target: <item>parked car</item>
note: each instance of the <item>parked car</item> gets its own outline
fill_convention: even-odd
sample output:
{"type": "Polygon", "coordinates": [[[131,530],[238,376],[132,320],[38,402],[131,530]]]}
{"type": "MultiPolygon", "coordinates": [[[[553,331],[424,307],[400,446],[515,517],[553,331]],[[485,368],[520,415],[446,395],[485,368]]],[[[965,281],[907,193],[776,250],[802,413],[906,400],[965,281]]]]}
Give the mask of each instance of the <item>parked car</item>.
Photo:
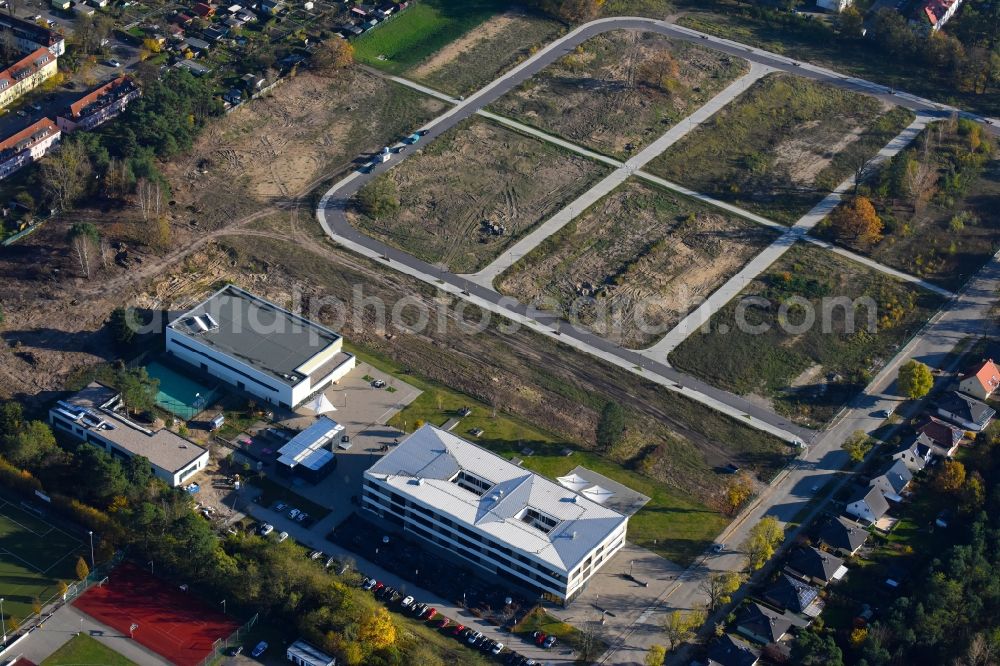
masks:
{"type": "Polygon", "coordinates": [[[534,641],[540,646],[546,640],[547,636],[544,632],[539,631],[535,631],[533,634],[534,641]]]}
{"type": "Polygon", "coordinates": [[[494,646],[492,647],[491,652],[494,655],[498,655],[502,652],[504,648],[504,644],[499,642],[495,642],[494,646]]]}
{"type": "Polygon", "coordinates": [[[461,624],[457,624],[452,631],[452,636],[459,636],[466,630],[465,626],[461,624]]]}
{"type": "Polygon", "coordinates": [[[33,102],[28,105],[33,109],[33,110],[37,112],[42,110],[42,106],[38,103],[37,102],[33,102]]]}
{"type": "Polygon", "coordinates": [[[434,608],[430,608],[427,612],[426,616],[424,619],[428,620],[428,621],[433,619],[437,614],[437,610],[434,608]]]}
{"type": "Polygon", "coordinates": [[[442,617],[439,624],[439,629],[443,629],[449,626],[451,621],[450,620],[450,619],[446,617],[442,617]]]}
{"type": "Polygon", "coordinates": [[[288,513],[288,517],[291,519],[295,519],[301,514],[300,510],[296,509],[297,508],[292,508],[288,513]]]}
{"type": "Polygon", "coordinates": [[[542,647],[548,649],[553,647],[557,643],[557,639],[554,635],[549,635],[542,643],[542,647]]]}
{"type": "Polygon", "coordinates": [[[263,523],[259,528],[259,532],[261,536],[266,536],[273,532],[274,528],[271,524],[267,523],[263,523]]]}
{"type": "Polygon", "coordinates": [[[375,380],[371,382],[371,387],[378,389],[384,388],[386,385],[385,381],[378,379],[375,380]]]}
{"type": "Polygon", "coordinates": [[[237,656],[241,655],[243,651],[243,647],[241,646],[237,646],[229,650],[229,652],[230,656],[237,656]]]}
{"type": "Polygon", "coordinates": [[[106,63],[109,67],[116,68],[120,68],[122,65],[122,63],[115,59],[110,59],[106,61],[106,63]]]}
{"type": "Polygon", "coordinates": [[[251,656],[255,658],[259,657],[266,651],[268,647],[268,643],[265,641],[260,641],[255,647],[251,653],[251,656]]]}
{"type": "Polygon", "coordinates": [[[296,518],[295,517],[296,522],[304,522],[309,516],[309,514],[305,512],[300,512],[296,518]]]}
{"type": "Polygon", "coordinates": [[[278,543],[282,543],[283,542],[289,538],[289,536],[288,532],[284,531],[283,531],[279,534],[278,539],[278,543]]]}
{"type": "Polygon", "coordinates": [[[467,641],[470,645],[475,644],[478,640],[483,638],[483,635],[477,631],[473,630],[469,632],[467,637],[467,641]]]}
{"type": "Polygon", "coordinates": [[[876,417],[886,419],[892,416],[895,410],[894,406],[889,408],[883,409],[876,412],[876,417]]]}
{"type": "Polygon", "coordinates": [[[383,588],[385,587],[384,583],[379,582],[378,581],[374,587],[373,591],[375,595],[378,595],[383,588]]]}
{"type": "Polygon", "coordinates": [[[282,512],[286,510],[288,507],[287,503],[282,502],[278,502],[274,507],[274,511],[278,512],[282,512]]]}
{"type": "Polygon", "coordinates": [[[415,602],[414,597],[411,596],[407,596],[401,600],[400,604],[402,608],[409,608],[415,602]]]}
{"type": "Polygon", "coordinates": [[[313,560],[317,560],[323,558],[325,554],[321,551],[317,550],[315,550],[311,552],[309,557],[313,560]]]}
{"type": "Polygon", "coordinates": [[[423,603],[414,605],[411,609],[415,616],[419,617],[426,609],[427,605],[423,603]]]}
{"type": "Polygon", "coordinates": [[[378,583],[376,579],[372,578],[365,578],[362,584],[362,589],[369,591],[373,589],[378,583]]]}

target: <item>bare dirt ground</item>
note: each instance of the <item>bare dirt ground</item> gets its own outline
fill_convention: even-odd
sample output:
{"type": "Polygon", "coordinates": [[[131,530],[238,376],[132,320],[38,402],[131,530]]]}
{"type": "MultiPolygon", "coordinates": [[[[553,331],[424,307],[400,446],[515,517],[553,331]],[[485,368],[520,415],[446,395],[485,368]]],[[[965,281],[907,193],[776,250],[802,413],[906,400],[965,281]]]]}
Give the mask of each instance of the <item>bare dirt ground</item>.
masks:
{"type": "Polygon", "coordinates": [[[512,13],[505,13],[488,20],[475,29],[448,44],[423,63],[410,71],[410,74],[416,78],[424,78],[450,64],[467,51],[484,42],[493,40],[502,32],[514,24],[516,15],[512,13]]]}
{"type": "Polygon", "coordinates": [[[551,301],[564,315],[627,347],[646,347],[661,336],[762,249],[776,236],[772,231],[632,179],[611,193],[500,277],[498,289],[525,302],[551,301]]]}
{"type": "Polygon", "coordinates": [[[477,118],[462,123],[379,178],[389,180],[398,191],[400,204],[398,212],[376,220],[357,212],[350,217],[356,226],[388,243],[401,248],[428,262],[445,264],[456,272],[474,272],[494,259],[519,238],[581,194],[607,171],[606,167],[485,120],[477,118]],[[503,233],[488,230],[490,224],[503,227],[503,233]]]}
{"type": "Polygon", "coordinates": [[[674,41],[656,34],[631,31],[615,31],[592,38],[521,86],[491,105],[495,112],[515,118],[613,156],[624,158],[651,141],[703,104],[748,68],[746,62],[696,45],[674,41]]]}
{"type": "MultiPolygon", "coordinates": [[[[441,103],[358,70],[348,70],[334,80],[303,73],[276,89],[274,96],[255,101],[209,126],[190,153],[161,166],[172,187],[168,216],[171,238],[168,250],[150,247],[149,232],[132,208],[83,209],[50,223],[0,255],[0,273],[6,281],[0,300],[5,319],[0,356],[0,395],[20,395],[45,400],[51,391],[61,389],[68,375],[82,365],[115,358],[110,338],[102,328],[111,310],[143,292],[143,287],[163,274],[174,273],[166,280],[155,282],[156,302],[167,302],[187,289],[202,292],[218,279],[215,270],[187,268],[186,256],[196,253],[226,230],[242,229],[282,208],[294,210],[315,185],[349,168],[360,151],[373,151],[442,110],[441,103]],[[65,239],[69,226],[77,221],[94,222],[105,241],[105,261],[98,261],[91,277],[85,278],[65,239]],[[110,242],[126,242],[130,254],[129,269],[115,263],[110,242]]],[[[312,222],[311,203],[306,200],[303,215],[312,222]]],[[[225,256],[213,255],[218,267],[226,263],[225,256]]]]}

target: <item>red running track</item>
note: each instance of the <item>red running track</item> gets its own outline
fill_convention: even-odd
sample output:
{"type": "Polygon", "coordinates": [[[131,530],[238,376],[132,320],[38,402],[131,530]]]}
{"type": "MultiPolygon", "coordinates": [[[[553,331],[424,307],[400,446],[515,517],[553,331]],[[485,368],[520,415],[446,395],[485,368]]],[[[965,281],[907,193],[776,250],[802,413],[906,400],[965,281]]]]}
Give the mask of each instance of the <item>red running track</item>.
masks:
{"type": "Polygon", "coordinates": [[[139,625],[133,635],[135,641],[178,666],[195,666],[210,653],[214,642],[233,633],[240,625],[215,609],[211,608],[198,598],[158,579],[129,562],[113,569],[104,585],[92,587],[74,602],[75,606],[98,621],[115,629],[127,636],[132,623],[139,625]]]}

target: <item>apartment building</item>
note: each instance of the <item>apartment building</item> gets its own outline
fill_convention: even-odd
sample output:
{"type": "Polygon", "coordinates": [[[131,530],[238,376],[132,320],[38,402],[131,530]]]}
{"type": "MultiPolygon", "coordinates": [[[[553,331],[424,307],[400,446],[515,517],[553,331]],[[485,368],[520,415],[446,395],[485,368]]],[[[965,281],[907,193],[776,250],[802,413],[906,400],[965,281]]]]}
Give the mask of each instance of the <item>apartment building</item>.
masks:
{"type": "Polygon", "coordinates": [[[90,130],[121,114],[129,103],[141,96],[141,89],[134,80],[126,76],[122,76],[101,86],[70,105],[64,114],[60,114],[56,120],[59,127],[63,132],[71,132],[77,130],[90,130]]]}
{"type": "Polygon", "coordinates": [[[60,140],[61,132],[51,119],[43,118],[30,126],[0,142],[0,179],[4,178],[26,165],[41,158],[60,140]]]}
{"type": "Polygon", "coordinates": [[[0,32],[9,32],[13,36],[15,45],[21,50],[27,52],[32,52],[39,48],[46,48],[55,58],[65,54],[65,40],[63,36],[56,32],[33,22],[14,17],[5,12],[0,15],[0,32]]]}
{"type": "Polygon", "coordinates": [[[46,49],[39,47],[0,73],[0,108],[6,106],[57,73],[57,58],[46,49]]]}

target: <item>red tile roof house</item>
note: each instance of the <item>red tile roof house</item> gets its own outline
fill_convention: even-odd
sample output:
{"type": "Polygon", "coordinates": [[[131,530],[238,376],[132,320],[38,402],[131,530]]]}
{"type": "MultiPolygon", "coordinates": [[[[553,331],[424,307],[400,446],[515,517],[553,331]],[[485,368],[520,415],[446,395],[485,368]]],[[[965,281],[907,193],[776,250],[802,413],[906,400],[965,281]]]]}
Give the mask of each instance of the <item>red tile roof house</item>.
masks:
{"type": "Polygon", "coordinates": [[[950,424],[932,416],[927,416],[925,421],[918,426],[916,430],[922,440],[931,446],[931,452],[936,455],[948,458],[953,456],[959,444],[965,435],[965,431],[957,426],[950,424]]]}
{"type": "Polygon", "coordinates": [[[974,368],[960,381],[959,390],[964,393],[980,400],[986,400],[1000,385],[1000,370],[990,358],[974,368]]]}
{"type": "Polygon", "coordinates": [[[915,16],[910,23],[928,33],[937,32],[953,17],[963,0],[924,0],[917,5],[915,16]]]}
{"type": "Polygon", "coordinates": [[[71,104],[66,114],[57,116],[58,127],[64,132],[71,132],[78,129],[90,130],[119,115],[130,102],[141,96],[141,88],[128,76],[122,76],[100,87],[71,104]]]}
{"type": "Polygon", "coordinates": [[[206,18],[214,16],[216,12],[216,7],[202,2],[199,2],[194,5],[192,9],[199,17],[206,18]]]}
{"type": "Polygon", "coordinates": [[[51,119],[43,118],[32,125],[0,142],[0,179],[4,178],[26,165],[41,158],[60,140],[61,132],[51,119]]]}

